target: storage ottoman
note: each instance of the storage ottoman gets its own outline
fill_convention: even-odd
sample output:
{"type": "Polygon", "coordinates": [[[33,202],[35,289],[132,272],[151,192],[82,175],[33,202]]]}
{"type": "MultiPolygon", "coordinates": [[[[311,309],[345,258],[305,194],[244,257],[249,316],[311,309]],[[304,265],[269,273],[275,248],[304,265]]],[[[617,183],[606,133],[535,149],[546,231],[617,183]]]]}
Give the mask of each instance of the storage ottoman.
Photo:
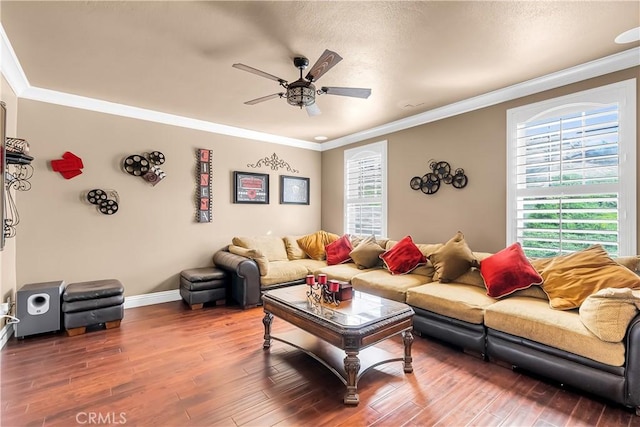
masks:
{"type": "Polygon", "coordinates": [[[87,327],[97,325],[104,325],[107,329],[118,328],[124,315],[124,288],[120,281],[113,279],[73,283],[69,284],[64,290],[62,307],[64,327],[69,336],[84,334],[87,327]]]}
{"type": "Polygon", "coordinates": [[[206,267],[202,268],[195,268],[182,271],[180,277],[180,294],[185,302],[189,305],[192,310],[201,309],[205,303],[218,301],[227,299],[228,285],[228,276],[226,271],[213,267],[206,267]]]}

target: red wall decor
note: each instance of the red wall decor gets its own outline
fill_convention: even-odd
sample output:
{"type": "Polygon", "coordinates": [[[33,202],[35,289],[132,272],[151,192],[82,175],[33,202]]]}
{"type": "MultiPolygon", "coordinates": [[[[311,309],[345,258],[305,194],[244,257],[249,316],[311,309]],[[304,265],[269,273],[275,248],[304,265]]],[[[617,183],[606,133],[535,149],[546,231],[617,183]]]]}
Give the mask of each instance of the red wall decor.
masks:
{"type": "Polygon", "coordinates": [[[83,163],[81,158],[70,152],[66,152],[62,155],[62,159],[56,160],[51,160],[51,166],[53,171],[58,172],[66,179],[70,179],[82,173],[81,169],[84,167],[83,163]]]}
{"type": "Polygon", "coordinates": [[[197,174],[197,195],[196,193],[197,211],[196,218],[199,223],[212,222],[212,194],[211,190],[212,180],[212,150],[202,149],[198,149],[197,152],[198,163],[197,174]]]}

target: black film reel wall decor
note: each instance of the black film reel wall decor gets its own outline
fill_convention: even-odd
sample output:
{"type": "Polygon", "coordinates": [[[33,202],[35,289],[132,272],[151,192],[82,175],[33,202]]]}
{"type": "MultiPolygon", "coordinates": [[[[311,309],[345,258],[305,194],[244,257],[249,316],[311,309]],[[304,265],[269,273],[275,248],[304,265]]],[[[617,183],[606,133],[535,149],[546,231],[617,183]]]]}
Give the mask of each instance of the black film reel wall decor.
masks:
{"type": "Polygon", "coordinates": [[[464,174],[464,169],[460,168],[456,169],[452,174],[452,169],[449,163],[445,161],[436,161],[430,160],[429,165],[431,171],[421,177],[417,176],[411,178],[410,183],[411,190],[420,190],[425,194],[433,194],[438,191],[442,183],[451,185],[457,189],[463,189],[468,183],[468,177],[464,174]]]}
{"type": "Polygon", "coordinates": [[[117,191],[113,190],[92,189],[86,193],[84,198],[87,202],[96,206],[99,212],[105,215],[113,215],[119,210],[119,199],[117,191]]]}
{"type": "Polygon", "coordinates": [[[159,166],[165,163],[165,156],[162,152],[156,151],[152,151],[148,153],[130,155],[123,160],[122,166],[124,171],[133,176],[140,177],[154,186],[166,177],[166,173],[159,166]]]}

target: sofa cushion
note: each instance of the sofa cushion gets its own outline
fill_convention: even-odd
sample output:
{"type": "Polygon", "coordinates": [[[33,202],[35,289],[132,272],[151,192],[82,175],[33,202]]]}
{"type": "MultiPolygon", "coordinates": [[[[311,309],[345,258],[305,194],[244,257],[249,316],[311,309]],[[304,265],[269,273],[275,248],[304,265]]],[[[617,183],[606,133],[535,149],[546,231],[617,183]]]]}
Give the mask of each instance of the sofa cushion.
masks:
{"type": "Polygon", "coordinates": [[[325,246],[340,238],[338,235],[321,230],[316,232],[302,237],[297,240],[298,244],[307,255],[309,258],[317,260],[324,260],[326,257],[325,246]]]}
{"type": "Polygon", "coordinates": [[[350,282],[355,276],[374,269],[378,269],[381,267],[375,267],[372,269],[360,269],[355,263],[349,262],[346,263],[322,267],[314,271],[313,274],[326,274],[328,279],[350,282]]]}
{"type": "Polygon", "coordinates": [[[232,242],[233,245],[249,249],[256,249],[262,252],[263,255],[266,256],[269,261],[283,261],[288,259],[283,239],[277,236],[258,236],[254,237],[233,237],[232,242]]]}
{"type": "Polygon", "coordinates": [[[532,298],[512,297],[498,301],[485,309],[485,325],[490,328],[516,336],[524,338],[566,351],[612,366],[623,366],[625,359],[625,347],[623,343],[609,343],[601,340],[593,334],[583,325],[577,310],[560,311],[552,309],[546,301],[532,298]]]}
{"type": "MultiPolygon", "coordinates": [[[[472,267],[472,268],[455,279],[456,283],[468,284],[477,286],[486,290],[486,286],[481,274],[480,269],[476,267],[472,267]]],[[[475,259],[480,263],[485,259],[493,255],[492,253],[482,252],[472,252],[475,259]]]]}
{"type": "Polygon", "coordinates": [[[587,297],[579,309],[580,318],[583,324],[594,334],[603,341],[612,342],[620,342],[624,337],[629,324],[636,315],[640,306],[640,291],[635,291],[628,288],[617,289],[611,288],[605,288],[587,297]]]}
{"type": "Polygon", "coordinates": [[[412,269],[411,274],[413,274],[425,276],[425,282],[429,282],[433,281],[433,276],[435,273],[435,268],[434,268],[432,263],[427,259],[426,264],[418,266],[413,271],[412,269]]]}
{"type": "Polygon", "coordinates": [[[478,265],[477,261],[467,244],[462,233],[458,231],[455,236],[434,252],[429,257],[435,268],[435,272],[434,279],[444,283],[453,281],[458,277],[470,270],[470,268],[478,265]]]}
{"type": "Polygon", "coordinates": [[[484,312],[485,308],[493,304],[496,300],[486,295],[486,290],[473,285],[462,284],[456,282],[450,283],[446,283],[433,282],[417,287],[412,288],[407,290],[407,304],[448,317],[474,324],[483,324],[484,312]]]}
{"type": "Polygon", "coordinates": [[[423,255],[427,258],[434,252],[444,246],[444,244],[440,243],[432,244],[416,243],[416,245],[423,255]]]}
{"type": "Polygon", "coordinates": [[[500,298],[509,295],[518,290],[525,289],[534,285],[542,285],[542,278],[533,267],[525,256],[520,243],[516,242],[508,247],[485,259],[480,264],[480,271],[485,283],[488,295],[495,298],[500,298]]]}
{"type": "MultiPolygon", "coordinates": [[[[441,243],[430,244],[420,243],[414,243],[426,258],[427,258],[434,252],[438,249],[445,245],[441,243]]],[[[385,245],[383,246],[386,251],[390,250],[399,242],[394,240],[387,240],[385,245]]]]}
{"type": "Polygon", "coordinates": [[[526,297],[531,298],[535,298],[544,300],[548,302],[549,299],[547,295],[543,290],[541,286],[532,286],[522,290],[515,291],[511,296],[526,297]]]}
{"type": "Polygon", "coordinates": [[[290,260],[304,259],[308,257],[302,249],[297,242],[296,240],[304,236],[285,236],[283,239],[288,258],[290,260]]]}
{"type": "Polygon", "coordinates": [[[628,269],[619,264],[609,257],[605,250],[599,245],[595,245],[583,250],[571,254],[551,258],[532,260],[532,264],[544,279],[542,287],[549,297],[551,307],[560,310],[565,310],[579,307],[588,296],[604,288],[640,288],[640,277],[628,269]]]}
{"type": "Polygon", "coordinates": [[[288,261],[294,265],[300,265],[307,269],[307,274],[316,274],[316,271],[323,268],[327,266],[327,262],[323,260],[315,260],[308,258],[294,260],[288,261]]]}
{"type": "Polygon", "coordinates": [[[410,272],[420,265],[426,264],[426,258],[413,242],[411,236],[406,236],[390,249],[380,255],[387,269],[393,274],[406,274],[410,272]]]}
{"type": "Polygon", "coordinates": [[[361,241],[350,253],[351,259],[356,263],[359,268],[366,269],[375,267],[381,265],[382,261],[379,257],[380,254],[384,253],[384,249],[376,242],[374,236],[369,236],[361,241]]]}
{"type": "Polygon", "coordinates": [[[349,254],[353,248],[348,234],[346,234],[341,237],[335,241],[325,246],[327,265],[333,265],[340,264],[346,262],[350,260],[350,256],[349,254]]]}
{"type": "Polygon", "coordinates": [[[270,262],[269,267],[269,274],[260,277],[260,283],[262,288],[264,288],[278,284],[304,279],[309,272],[308,268],[304,265],[297,262],[302,260],[297,261],[278,261],[270,262]]]}
{"type": "Polygon", "coordinates": [[[255,261],[258,266],[261,277],[267,275],[269,270],[269,261],[260,250],[256,249],[247,249],[239,246],[233,245],[229,245],[227,250],[231,253],[252,259],[255,261]]]}
{"type": "Polygon", "coordinates": [[[640,255],[635,255],[637,256],[633,256],[621,257],[613,258],[616,262],[626,267],[635,273],[640,274],[640,255]]]}
{"type": "Polygon", "coordinates": [[[388,271],[384,269],[377,269],[366,272],[364,272],[353,277],[351,281],[354,290],[363,292],[405,303],[406,297],[406,293],[408,289],[424,284],[426,280],[425,276],[412,274],[398,275],[393,275],[388,271]]]}

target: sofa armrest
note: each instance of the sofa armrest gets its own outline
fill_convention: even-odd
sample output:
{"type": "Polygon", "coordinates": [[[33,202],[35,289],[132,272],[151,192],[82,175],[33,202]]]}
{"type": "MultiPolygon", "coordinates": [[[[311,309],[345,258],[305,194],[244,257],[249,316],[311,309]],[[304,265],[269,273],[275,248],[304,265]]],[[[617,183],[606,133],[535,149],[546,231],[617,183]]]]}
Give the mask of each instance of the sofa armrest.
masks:
{"type": "Polygon", "coordinates": [[[626,404],[636,408],[636,413],[640,416],[640,327],[640,314],[637,314],[635,318],[631,321],[627,331],[626,342],[626,368],[625,372],[626,378],[626,404]]]}
{"type": "Polygon", "coordinates": [[[215,266],[231,273],[231,295],[240,305],[243,309],[256,306],[261,303],[260,280],[260,275],[258,265],[254,260],[228,252],[226,249],[218,251],[213,255],[213,262],[215,266]]]}

